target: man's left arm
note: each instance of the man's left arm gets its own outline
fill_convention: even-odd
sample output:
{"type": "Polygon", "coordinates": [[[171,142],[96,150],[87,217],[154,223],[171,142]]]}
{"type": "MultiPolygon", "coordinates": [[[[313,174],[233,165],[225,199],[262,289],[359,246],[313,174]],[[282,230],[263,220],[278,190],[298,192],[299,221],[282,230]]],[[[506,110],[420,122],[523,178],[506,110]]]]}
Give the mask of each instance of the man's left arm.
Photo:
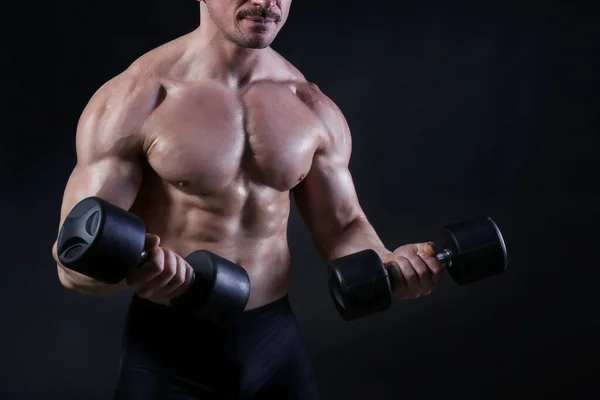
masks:
{"type": "Polygon", "coordinates": [[[350,129],[341,111],[331,100],[315,89],[308,104],[322,121],[327,132],[315,154],[310,171],[305,178],[293,191],[296,204],[311,234],[316,247],[322,258],[327,262],[340,257],[367,249],[372,249],[379,255],[395,284],[395,298],[416,298],[430,293],[439,283],[444,268],[436,260],[432,242],[405,245],[393,250],[387,249],[368,220],[359,202],[349,167],[352,144],[350,129]]]}

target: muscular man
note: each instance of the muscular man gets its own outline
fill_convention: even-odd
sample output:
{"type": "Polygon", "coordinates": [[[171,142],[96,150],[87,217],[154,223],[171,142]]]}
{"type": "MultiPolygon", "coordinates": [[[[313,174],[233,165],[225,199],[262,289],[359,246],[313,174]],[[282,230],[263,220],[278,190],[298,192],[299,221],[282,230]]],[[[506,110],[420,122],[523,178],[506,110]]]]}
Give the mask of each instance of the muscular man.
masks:
{"type": "Polygon", "coordinates": [[[287,20],[292,0],[200,0],[201,22],[196,30],[148,52],[98,90],[83,112],[77,128],[77,164],[67,183],[61,213],[61,225],[69,211],[82,199],[94,195],[138,215],[146,223],[151,260],[118,285],[105,285],[58,265],[58,276],[65,287],[87,295],[106,295],[127,289],[134,292],[126,323],[123,357],[114,398],[119,399],[318,399],[317,389],[287,297],[291,265],[286,233],[292,193],[324,261],[369,248],[374,249],[382,258],[396,284],[395,297],[403,299],[427,295],[438,285],[442,269],[433,256],[432,243],[408,244],[391,251],[385,248],[361,209],[348,168],[352,136],[339,108],[269,45],[287,20]],[[250,277],[251,291],[247,309],[231,329],[224,330],[198,317],[179,314],[168,302],[189,287],[192,270],[182,258],[198,249],[207,249],[243,267],[250,277]]]}

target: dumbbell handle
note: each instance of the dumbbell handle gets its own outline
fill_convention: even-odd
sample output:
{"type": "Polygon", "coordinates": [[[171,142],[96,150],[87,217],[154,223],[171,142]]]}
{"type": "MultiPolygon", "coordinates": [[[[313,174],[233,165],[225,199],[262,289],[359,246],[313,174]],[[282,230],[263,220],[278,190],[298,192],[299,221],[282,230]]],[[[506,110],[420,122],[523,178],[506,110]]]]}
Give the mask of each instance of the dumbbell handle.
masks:
{"type": "Polygon", "coordinates": [[[443,249],[442,251],[438,252],[435,256],[439,263],[440,262],[445,268],[449,268],[452,267],[452,259],[453,255],[452,251],[447,249],[443,249]]]}
{"type": "Polygon", "coordinates": [[[143,251],[141,255],[140,259],[136,267],[137,268],[141,267],[142,265],[149,261],[150,257],[151,257],[149,252],[147,251],[143,251]]]}
{"type": "MultiPolygon", "coordinates": [[[[452,268],[452,262],[453,252],[448,249],[444,249],[436,253],[435,257],[440,263],[445,268],[452,268]]],[[[386,269],[386,273],[388,277],[389,286],[392,292],[395,290],[395,285],[389,274],[386,269]]]]}

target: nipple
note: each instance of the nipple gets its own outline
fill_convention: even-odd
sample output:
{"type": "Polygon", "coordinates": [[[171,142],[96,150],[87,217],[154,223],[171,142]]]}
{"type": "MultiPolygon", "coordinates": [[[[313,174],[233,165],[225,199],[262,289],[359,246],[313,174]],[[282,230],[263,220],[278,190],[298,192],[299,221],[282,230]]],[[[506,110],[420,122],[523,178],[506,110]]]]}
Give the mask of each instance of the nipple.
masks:
{"type": "Polygon", "coordinates": [[[180,188],[186,188],[188,185],[189,184],[187,180],[182,180],[177,182],[177,186],[180,188]]]}

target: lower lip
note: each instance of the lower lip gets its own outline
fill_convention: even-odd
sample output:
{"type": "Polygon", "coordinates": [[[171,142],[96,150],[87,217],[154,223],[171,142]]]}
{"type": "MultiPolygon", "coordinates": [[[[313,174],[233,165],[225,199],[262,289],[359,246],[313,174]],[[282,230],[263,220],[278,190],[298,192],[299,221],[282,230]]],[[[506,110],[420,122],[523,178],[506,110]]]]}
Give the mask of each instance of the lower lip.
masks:
{"type": "Polygon", "coordinates": [[[256,20],[245,18],[245,21],[255,26],[258,26],[265,27],[271,24],[274,24],[274,20],[265,19],[263,20],[256,20]]]}

